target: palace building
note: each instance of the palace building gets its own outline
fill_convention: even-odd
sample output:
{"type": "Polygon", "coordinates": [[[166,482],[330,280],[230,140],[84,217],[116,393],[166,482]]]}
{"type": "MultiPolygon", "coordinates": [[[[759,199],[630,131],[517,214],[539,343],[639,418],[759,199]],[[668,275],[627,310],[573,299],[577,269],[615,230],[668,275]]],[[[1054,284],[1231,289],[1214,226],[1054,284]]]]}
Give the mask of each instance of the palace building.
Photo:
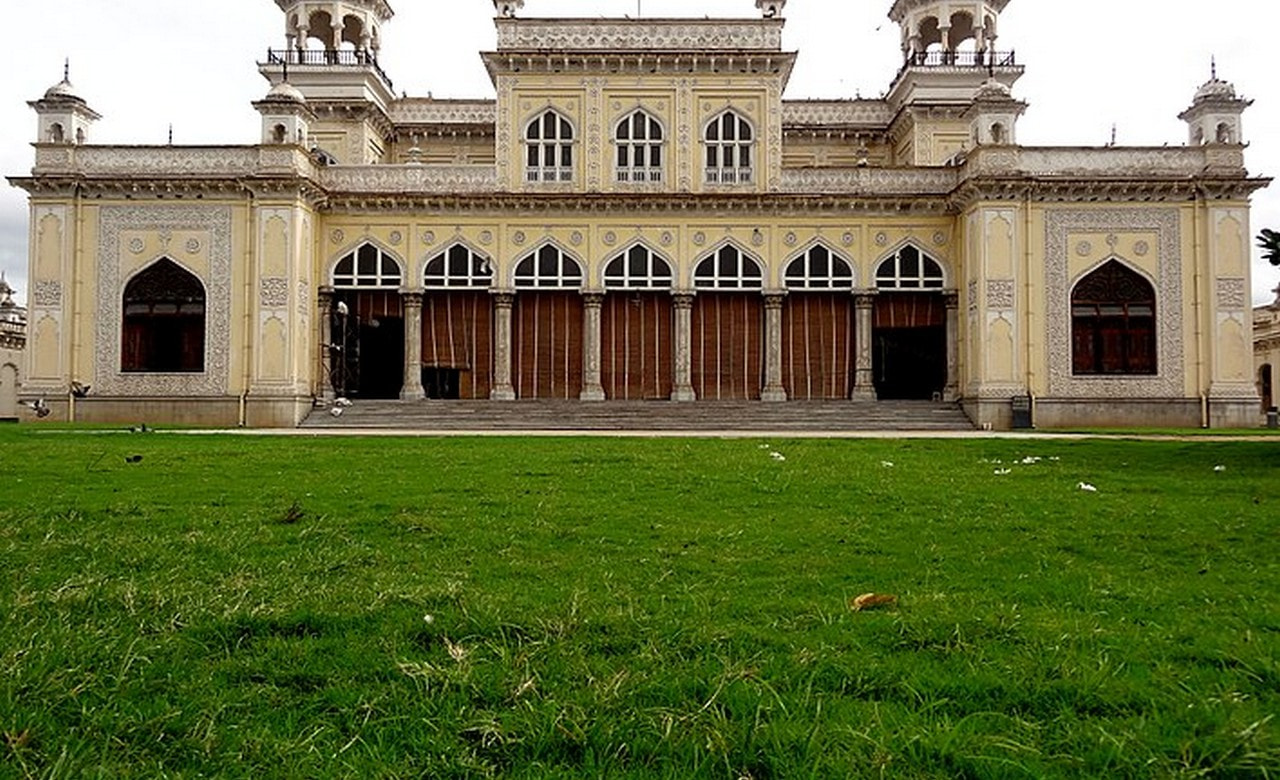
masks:
{"type": "Polygon", "coordinates": [[[666,400],[670,402],[848,400],[850,416],[883,399],[918,398],[959,404],[977,426],[1009,427],[1013,399],[1029,399],[1037,425],[1253,426],[1262,421],[1252,355],[1249,198],[1267,182],[1244,168],[1243,98],[1215,73],[1184,112],[1186,143],[1163,148],[1021,146],[1017,124],[1026,107],[1012,89],[1024,70],[998,33],[1009,0],[884,0],[901,33],[902,65],[882,99],[790,100],[784,96],[797,53],[782,48],[785,0],[758,0],[751,19],[524,19],[523,0],[494,0],[496,45],[481,54],[495,95],[450,101],[397,94],[377,55],[394,11],[386,0],[277,0],[285,36],[258,66],[271,88],[258,101],[262,134],[252,146],[95,146],[91,130],[99,116],[65,79],[31,104],[39,118],[33,171],[9,180],[30,194],[29,334],[22,399],[43,398],[56,419],[293,427],[312,411],[315,398],[484,399],[666,400]]]}
{"type": "Polygon", "coordinates": [[[18,419],[18,393],[21,386],[23,354],[26,338],[26,310],[13,301],[12,296],[15,291],[8,283],[4,275],[0,271],[0,421],[14,421],[18,419]]]}

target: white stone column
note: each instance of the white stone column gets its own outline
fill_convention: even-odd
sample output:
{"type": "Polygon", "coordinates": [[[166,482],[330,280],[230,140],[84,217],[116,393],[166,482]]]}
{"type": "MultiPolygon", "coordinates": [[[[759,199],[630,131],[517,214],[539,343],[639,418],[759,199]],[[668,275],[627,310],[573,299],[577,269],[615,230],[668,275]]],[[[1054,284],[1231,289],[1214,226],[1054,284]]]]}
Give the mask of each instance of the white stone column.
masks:
{"type": "Polygon", "coordinates": [[[854,399],[875,400],[872,346],[873,313],[876,291],[871,289],[854,293],[855,311],[855,376],[853,394],[854,399]]]}
{"type": "Polygon", "coordinates": [[[512,309],[514,301],[514,294],[510,292],[494,292],[493,296],[494,310],[494,384],[489,395],[492,400],[510,401],[516,398],[511,376],[512,360],[512,309]]]}
{"type": "Polygon", "coordinates": [[[959,296],[957,290],[948,290],[943,293],[946,311],[946,381],[943,393],[943,401],[954,402],[959,399],[958,382],[959,328],[958,310],[959,306],[959,296]]]}
{"type": "Polygon", "coordinates": [[[692,329],[691,312],[694,300],[694,294],[686,292],[675,292],[673,298],[675,320],[673,349],[674,365],[674,384],[671,400],[684,402],[696,400],[696,395],[691,380],[691,371],[692,329]]]}
{"type": "Polygon", "coordinates": [[[764,295],[765,311],[765,344],[764,367],[765,381],[760,400],[768,402],[782,402],[788,399],[782,383],[782,308],[785,292],[771,292],[764,295]]]}
{"type": "Polygon", "coordinates": [[[584,308],[583,319],[583,388],[580,394],[580,401],[604,401],[605,397],[601,382],[601,311],[604,295],[597,292],[583,293],[584,308]]]}
{"type": "Polygon", "coordinates": [[[401,400],[420,400],[425,396],[421,379],[422,367],[421,353],[422,341],[422,321],[423,293],[419,291],[406,291],[401,294],[404,310],[404,377],[400,396],[401,400]]]}
{"type": "Polygon", "coordinates": [[[342,359],[341,355],[332,349],[332,315],[334,291],[331,287],[323,286],[318,289],[318,306],[319,310],[316,326],[317,363],[315,380],[313,384],[313,395],[330,402],[335,397],[334,390],[330,381],[330,374],[335,359],[342,359]]]}

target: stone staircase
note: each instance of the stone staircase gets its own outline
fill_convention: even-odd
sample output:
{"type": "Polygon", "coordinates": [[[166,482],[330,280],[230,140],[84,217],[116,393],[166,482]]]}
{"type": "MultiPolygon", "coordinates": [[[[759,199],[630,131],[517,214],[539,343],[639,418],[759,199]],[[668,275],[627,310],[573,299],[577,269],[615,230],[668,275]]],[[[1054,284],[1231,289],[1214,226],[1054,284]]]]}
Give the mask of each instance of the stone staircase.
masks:
{"type": "Polygon", "coordinates": [[[331,415],[328,407],[314,409],[301,428],[396,429],[419,431],[661,431],[754,432],[960,431],[975,429],[958,405],[925,401],[796,401],[781,403],[750,401],[701,401],[683,404],[666,401],[622,401],[588,402],[561,400],[523,400],[511,402],[422,400],[418,401],[356,400],[338,418],[331,415]]]}

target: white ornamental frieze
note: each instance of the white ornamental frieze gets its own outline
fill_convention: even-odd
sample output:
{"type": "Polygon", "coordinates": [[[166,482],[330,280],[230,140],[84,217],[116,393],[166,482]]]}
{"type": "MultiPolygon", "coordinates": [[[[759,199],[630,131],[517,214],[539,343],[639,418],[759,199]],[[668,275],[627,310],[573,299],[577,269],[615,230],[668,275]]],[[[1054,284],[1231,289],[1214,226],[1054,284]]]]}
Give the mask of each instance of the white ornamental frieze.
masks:
{"type": "Polygon", "coordinates": [[[323,169],[320,176],[321,184],[332,193],[381,193],[402,194],[425,193],[488,193],[498,191],[498,180],[496,168],[489,166],[463,165],[405,165],[379,165],[375,166],[335,166],[323,169]]]}
{"type": "Polygon", "coordinates": [[[782,24],[743,20],[652,20],[650,24],[638,25],[607,20],[578,22],[551,20],[512,20],[498,19],[498,50],[589,50],[593,51],[640,50],[692,51],[696,52],[762,50],[780,51],[782,44],[782,24]]]}

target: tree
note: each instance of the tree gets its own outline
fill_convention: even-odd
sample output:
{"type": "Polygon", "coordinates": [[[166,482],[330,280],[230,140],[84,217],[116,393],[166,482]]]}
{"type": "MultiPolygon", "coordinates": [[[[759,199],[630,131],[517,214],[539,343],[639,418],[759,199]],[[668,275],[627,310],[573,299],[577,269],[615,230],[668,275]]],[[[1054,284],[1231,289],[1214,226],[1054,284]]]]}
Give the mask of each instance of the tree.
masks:
{"type": "Polygon", "coordinates": [[[1280,266],[1280,232],[1265,228],[1263,228],[1257,237],[1257,246],[1264,250],[1263,255],[1266,260],[1271,264],[1275,266],[1280,266]]]}

